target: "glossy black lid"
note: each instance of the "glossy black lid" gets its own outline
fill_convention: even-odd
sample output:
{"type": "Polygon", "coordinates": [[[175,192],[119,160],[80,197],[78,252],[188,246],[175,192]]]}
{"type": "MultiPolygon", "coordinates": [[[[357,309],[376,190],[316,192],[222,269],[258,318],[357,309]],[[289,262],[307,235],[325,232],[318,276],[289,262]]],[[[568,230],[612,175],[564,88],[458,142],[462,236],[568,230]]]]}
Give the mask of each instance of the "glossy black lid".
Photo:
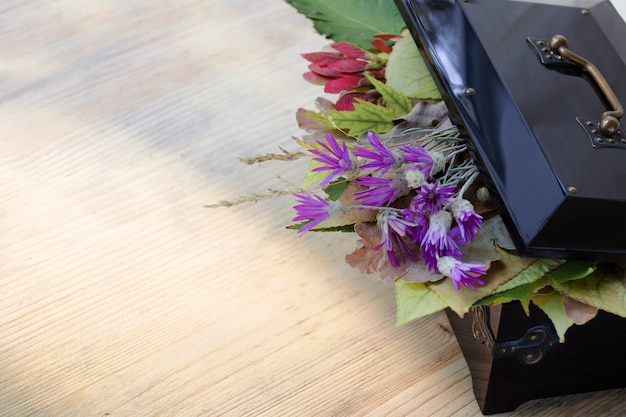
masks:
{"type": "Polygon", "coordinates": [[[598,69],[617,99],[626,103],[626,25],[609,1],[577,1],[568,6],[521,1],[493,0],[397,0],[398,6],[429,64],[455,122],[465,132],[486,177],[500,204],[500,211],[522,255],[556,258],[586,258],[606,260],[626,260],[626,142],[621,131],[607,136],[596,132],[602,113],[613,108],[593,74],[567,59],[559,60],[558,52],[542,64],[541,51],[555,34],[567,37],[567,48],[589,61],[598,69]]]}

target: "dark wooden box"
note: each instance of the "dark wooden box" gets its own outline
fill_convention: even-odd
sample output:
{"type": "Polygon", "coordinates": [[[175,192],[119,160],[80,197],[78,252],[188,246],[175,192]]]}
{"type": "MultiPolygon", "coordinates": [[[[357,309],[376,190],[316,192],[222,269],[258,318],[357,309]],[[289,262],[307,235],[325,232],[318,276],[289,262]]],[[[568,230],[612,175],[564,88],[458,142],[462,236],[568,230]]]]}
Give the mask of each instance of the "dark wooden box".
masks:
{"type": "Polygon", "coordinates": [[[528,317],[519,303],[510,303],[494,307],[479,307],[461,318],[455,313],[447,309],[447,314],[471,373],[474,392],[479,405],[484,415],[512,411],[524,402],[534,399],[617,388],[626,387],[626,319],[601,311],[596,318],[583,325],[571,327],[566,334],[565,343],[559,343],[550,319],[540,310],[531,304],[531,313],[528,317]]]}

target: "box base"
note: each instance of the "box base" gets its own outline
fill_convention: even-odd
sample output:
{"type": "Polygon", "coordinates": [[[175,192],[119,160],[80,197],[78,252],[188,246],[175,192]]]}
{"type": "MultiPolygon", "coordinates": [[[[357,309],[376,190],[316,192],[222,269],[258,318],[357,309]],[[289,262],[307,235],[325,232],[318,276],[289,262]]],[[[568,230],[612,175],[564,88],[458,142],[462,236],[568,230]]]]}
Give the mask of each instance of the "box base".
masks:
{"type": "Polygon", "coordinates": [[[626,319],[601,311],[596,318],[581,326],[574,326],[567,331],[565,343],[560,344],[549,336],[555,336],[554,328],[549,318],[531,303],[531,313],[528,317],[519,303],[509,303],[499,306],[475,310],[461,318],[449,308],[446,312],[471,373],[475,396],[483,414],[492,414],[512,411],[525,402],[534,399],[601,390],[626,387],[626,358],[623,349],[626,344],[626,319]],[[546,338],[536,336],[545,333],[546,338]]]}

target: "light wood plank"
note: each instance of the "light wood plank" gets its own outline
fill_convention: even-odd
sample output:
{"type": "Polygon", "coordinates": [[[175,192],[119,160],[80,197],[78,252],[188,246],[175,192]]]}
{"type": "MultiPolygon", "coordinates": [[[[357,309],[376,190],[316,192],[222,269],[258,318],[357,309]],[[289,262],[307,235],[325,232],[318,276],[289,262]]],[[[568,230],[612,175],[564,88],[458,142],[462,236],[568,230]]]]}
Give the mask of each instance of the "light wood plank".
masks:
{"type": "MultiPolygon", "coordinates": [[[[328,42],[314,33],[308,21],[280,0],[185,0],[5,1],[0,7],[0,202],[0,416],[331,416],[480,415],[472,394],[469,374],[446,319],[441,313],[396,329],[393,287],[350,269],[342,259],[355,245],[354,235],[298,236],[285,228],[293,215],[289,196],[229,209],[207,210],[205,204],[265,190],[268,186],[283,190],[286,181],[297,183],[305,170],[306,161],[245,166],[236,158],[277,151],[279,145],[295,151],[291,136],[300,134],[293,114],[299,106],[309,107],[321,90],[301,80],[307,64],[298,54],[321,49],[328,42]]],[[[531,403],[512,415],[584,415],[601,409],[616,415],[624,411],[623,390],[531,403]]]]}

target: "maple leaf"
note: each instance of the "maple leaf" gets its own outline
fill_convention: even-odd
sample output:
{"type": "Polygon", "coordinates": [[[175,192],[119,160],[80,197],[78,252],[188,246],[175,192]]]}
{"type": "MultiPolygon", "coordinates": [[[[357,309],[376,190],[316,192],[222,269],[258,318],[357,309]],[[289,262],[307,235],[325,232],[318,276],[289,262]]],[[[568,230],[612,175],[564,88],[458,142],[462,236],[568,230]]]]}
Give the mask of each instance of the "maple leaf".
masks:
{"type": "Polygon", "coordinates": [[[364,73],[367,78],[381,96],[385,105],[376,104],[356,98],[354,104],[354,111],[345,110],[341,111],[337,110],[332,110],[325,114],[319,114],[314,117],[318,120],[326,120],[333,127],[343,131],[348,131],[351,136],[357,138],[364,133],[371,131],[377,133],[385,133],[393,129],[396,120],[412,111],[413,107],[408,97],[396,91],[370,74],[364,73]]]}
{"type": "Polygon", "coordinates": [[[356,138],[367,132],[384,133],[392,129],[394,125],[393,120],[400,115],[391,108],[379,105],[356,98],[354,102],[354,111],[331,111],[329,114],[329,119],[335,127],[341,130],[348,131],[350,135],[356,138]]]}

